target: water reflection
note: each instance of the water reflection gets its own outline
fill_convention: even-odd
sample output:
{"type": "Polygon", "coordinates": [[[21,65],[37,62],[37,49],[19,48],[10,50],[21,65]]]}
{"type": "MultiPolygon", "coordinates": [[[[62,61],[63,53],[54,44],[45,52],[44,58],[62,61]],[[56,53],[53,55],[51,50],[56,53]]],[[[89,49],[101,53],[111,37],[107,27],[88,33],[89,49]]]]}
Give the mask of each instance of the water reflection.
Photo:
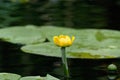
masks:
{"type": "MultiPolygon", "coordinates": [[[[90,80],[88,79],[95,80],[118,80],[119,76],[119,70],[115,70],[111,71],[113,70],[110,71],[107,69],[108,65],[112,63],[118,64],[119,62],[119,59],[113,59],[109,60],[111,59],[107,60],[108,59],[104,60],[91,60],[87,59],[89,60],[79,59],[71,59],[67,60],[69,61],[69,66],[71,78],[68,79],[64,78],[64,75],[62,71],[62,65],[59,64],[59,66],[57,61],[57,67],[55,67],[53,71],[53,75],[57,76],[58,77],[62,80],[90,80]]],[[[116,65],[118,66],[120,65],[116,65]]]]}

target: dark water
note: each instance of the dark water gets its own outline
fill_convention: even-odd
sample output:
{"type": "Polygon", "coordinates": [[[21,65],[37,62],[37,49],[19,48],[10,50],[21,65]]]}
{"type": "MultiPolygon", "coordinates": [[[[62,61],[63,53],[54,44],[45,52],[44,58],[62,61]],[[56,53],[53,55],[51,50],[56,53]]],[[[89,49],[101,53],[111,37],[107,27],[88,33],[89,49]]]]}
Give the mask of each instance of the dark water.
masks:
{"type": "Polygon", "coordinates": [[[62,69],[61,60],[60,58],[51,57],[47,57],[38,55],[28,54],[21,51],[20,52],[20,48],[22,45],[8,43],[6,42],[2,42],[1,40],[0,45],[0,72],[9,72],[19,74],[23,76],[36,76],[34,75],[46,76],[47,73],[52,75],[56,77],[61,79],[62,80],[95,80],[117,80],[118,77],[119,79],[119,73],[120,59],[99,60],[81,59],[68,59],[69,68],[71,77],[69,79],[65,79],[64,76],[62,69]],[[112,63],[113,63],[117,65],[118,69],[117,71],[111,73],[107,70],[107,66],[112,63]],[[115,79],[111,79],[109,78],[114,78],[115,76],[115,79]]]}

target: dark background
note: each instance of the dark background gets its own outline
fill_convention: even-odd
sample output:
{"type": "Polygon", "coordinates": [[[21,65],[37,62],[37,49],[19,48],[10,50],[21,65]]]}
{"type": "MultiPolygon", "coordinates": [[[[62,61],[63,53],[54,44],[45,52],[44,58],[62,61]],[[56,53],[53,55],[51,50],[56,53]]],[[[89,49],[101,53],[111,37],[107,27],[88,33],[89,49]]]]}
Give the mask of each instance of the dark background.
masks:
{"type": "Polygon", "coordinates": [[[80,28],[97,28],[114,29],[119,30],[120,28],[120,6],[120,1],[118,0],[27,0],[1,0],[0,5],[0,27],[6,27],[20,25],[27,25],[29,24],[41,26],[42,25],[52,25],[65,27],[80,28]]]}

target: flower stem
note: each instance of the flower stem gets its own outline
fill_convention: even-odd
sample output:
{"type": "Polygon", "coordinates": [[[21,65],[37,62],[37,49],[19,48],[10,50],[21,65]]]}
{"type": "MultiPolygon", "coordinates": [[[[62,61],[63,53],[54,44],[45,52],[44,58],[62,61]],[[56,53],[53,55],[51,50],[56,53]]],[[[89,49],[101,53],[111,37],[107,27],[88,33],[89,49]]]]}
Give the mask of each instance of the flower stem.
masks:
{"type": "Polygon", "coordinates": [[[68,78],[70,77],[69,72],[67,60],[66,56],[65,47],[61,47],[62,56],[62,60],[64,71],[65,76],[68,78]]]}

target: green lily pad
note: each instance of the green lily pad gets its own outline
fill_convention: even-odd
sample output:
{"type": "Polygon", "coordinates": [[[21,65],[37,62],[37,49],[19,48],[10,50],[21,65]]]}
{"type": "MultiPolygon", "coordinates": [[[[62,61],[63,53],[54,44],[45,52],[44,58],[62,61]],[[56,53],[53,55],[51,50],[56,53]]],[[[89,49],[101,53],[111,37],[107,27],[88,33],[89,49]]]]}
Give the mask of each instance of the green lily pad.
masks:
{"type": "MultiPolygon", "coordinates": [[[[53,42],[53,37],[58,35],[65,34],[63,35],[75,36],[75,38],[76,38],[74,42],[81,44],[83,44],[89,46],[94,46],[98,45],[102,43],[104,44],[105,43],[107,44],[108,42],[108,44],[112,42],[112,43],[116,40],[118,44],[118,41],[120,45],[120,41],[117,40],[120,40],[120,32],[115,30],[99,29],[75,29],[62,27],[48,26],[41,26],[40,29],[48,39],[52,42],[53,42]]],[[[110,46],[112,46],[111,44],[110,46]]]]}
{"type": "Polygon", "coordinates": [[[47,74],[45,78],[45,80],[61,80],[59,79],[48,74],[47,74]]]}
{"type": "Polygon", "coordinates": [[[77,29],[67,28],[62,27],[48,26],[43,26],[40,28],[43,32],[43,34],[44,32],[46,36],[52,43],[53,41],[53,36],[54,36],[58,35],[63,34],[71,36],[73,36],[71,35],[75,36],[75,40],[74,42],[78,45],[80,46],[78,47],[84,48],[82,47],[87,48],[93,49],[104,48],[119,48],[120,50],[120,44],[119,46],[120,42],[120,32],[115,30],[99,29],[79,29],[75,30],[77,29]]]}
{"type": "Polygon", "coordinates": [[[46,34],[46,36],[50,42],[53,42],[53,38],[54,36],[63,35],[69,35],[70,37],[75,36],[75,41],[73,42],[81,43],[85,42],[86,43],[85,44],[90,45],[96,42],[98,42],[95,37],[94,35],[97,33],[95,32],[99,30],[95,29],[79,29],[67,28],[63,27],[49,26],[41,26],[40,29],[44,34],[45,36],[46,34]],[[92,41],[91,43],[87,43],[86,42],[90,42],[88,41],[92,41]]]}
{"type": "Polygon", "coordinates": [[[98,49],[103,48],[115,48],[120,49],[120,44],[119,46],[120,42],[120,32],[115,30],[111,30],[99,29],[79,29],[81,30],[77,30],[76,33],[75,38],[76,36],[75,43],[78,43],[79,45],[79,47],[83,48],[81,47],[88,48],[96,49],[100,48],[98,49]]]}
{"type": "Polygon", "coordinates": [[[37,27],[28,25],[29,26],[17,26],[5,28],[0,29],[0,39],[5,41],[13,43],[26,44],[40,43],[46,40],[45,39],[45,38],[42,33],[37,27]]]}
{"type": "Polygon", "coordinates": [[[120,32],[115,30],[96,29],[79,29],[77,30],[69,28],[68,29],[66,28],[56,27],[50,26],[46,26],[48,27],[43,27],[39,28],[43,31],[44,34],[44,32],[47,34],[45,34],[47,38],[52,42],[50,43],[39,44],[33,45],[27,45],[22,47],[21,49],[26,52],[34,54],[42,55],[47,56],[57,57],[61,57],[61,55],[60,48],[54,45],[53,42],[53,36],[59,35],[62,34],[69,35],[69,36],[73,35],[75,36],[75,40],[72,46],[68,47],[67,49],[67,53],[66,53],[68,58],[97,58],[95,59],[101,58],[99,59],[108,58],[115,58],[120,56],[120,32]]]}
{"type": "Polygon", "coordinates": [[[20,75],[12,73],[0,73],[0,80],[18,80],[22,77],[20,75]]]}
{"type": "MultiPolygon", "coordinates": [[[[81,45],[77,44],[73,44],[72,46],[66,48],[66,54],[68,58],[82,58],[89,59],[87,58],[92,59],[99,59],[112,58],[116,58],[120,57],[120,49],[116,48],[110,49],[112,48],[98,48],[96,49],[92,48],[94,49],[87,47],[78,47],[81,45]]],[[[40,43],[42,44],[29,45],[23,46],[21,49],[22,51],[33,54],[48,56],[55,57],[61,57],[61,54],[60,47],[58,47],[52,43],[40,43]]]]}
{"type": "Polygon", "coordinates": [[[51,26],[41,26],[40,29],[48,39],[50,41],[54,40],[53,39],[53,36],[61,35],[65,35],[74,36],[76,33],[76,29],[63,27],[51,26]]]}
{"type": "Polygon", "coordinates": [[[39,76],[26,76],[24,77],[23,77],[19,80],[44,80],[44,78],[39,76]]]}
{"type": "Polygon", "coordinates": [[[23,77],[19,80],[59,80],[59,79],[52,76],[48,74],[44,77],[38,76],[29,76],[23,77]]]}

